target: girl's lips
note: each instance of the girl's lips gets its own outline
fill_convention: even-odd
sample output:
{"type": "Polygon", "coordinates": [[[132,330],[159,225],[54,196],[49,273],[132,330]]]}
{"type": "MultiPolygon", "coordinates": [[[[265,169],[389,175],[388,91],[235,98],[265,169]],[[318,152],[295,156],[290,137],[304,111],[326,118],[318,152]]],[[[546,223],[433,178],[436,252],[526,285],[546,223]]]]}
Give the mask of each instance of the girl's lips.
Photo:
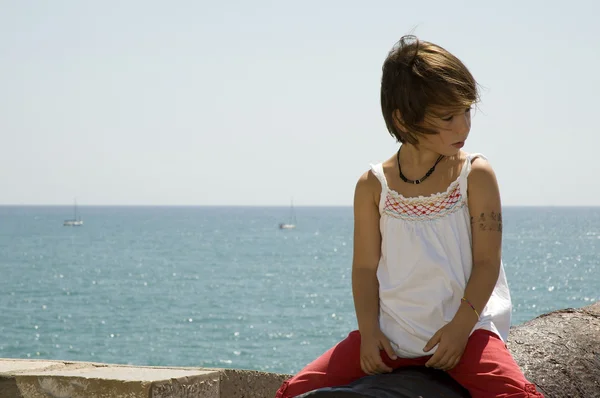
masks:
{"type": "Polygon", "coordinates": [[[462,142],[458,142],[451,145],[455,147],[455,148],[459,148],[459,149],[463,147],[464,145],[464,141],[460,141],[462,142]]]}

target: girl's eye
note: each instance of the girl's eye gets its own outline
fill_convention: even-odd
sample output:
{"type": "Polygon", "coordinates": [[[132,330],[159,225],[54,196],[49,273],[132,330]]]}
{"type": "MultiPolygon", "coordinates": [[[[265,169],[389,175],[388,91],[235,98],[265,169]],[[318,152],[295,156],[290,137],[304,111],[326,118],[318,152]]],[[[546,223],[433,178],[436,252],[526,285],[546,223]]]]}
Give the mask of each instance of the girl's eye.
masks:
{"type": "MultiPolygon", "coordinates": [[[[455,115],[451,115],[440,119],[447,122],[452,120],[454,116],[455,115]]],[[[469,112],[473,109],[470,107],[468,108],[466,108],[465,113],[471,113],[469,112]]]]}

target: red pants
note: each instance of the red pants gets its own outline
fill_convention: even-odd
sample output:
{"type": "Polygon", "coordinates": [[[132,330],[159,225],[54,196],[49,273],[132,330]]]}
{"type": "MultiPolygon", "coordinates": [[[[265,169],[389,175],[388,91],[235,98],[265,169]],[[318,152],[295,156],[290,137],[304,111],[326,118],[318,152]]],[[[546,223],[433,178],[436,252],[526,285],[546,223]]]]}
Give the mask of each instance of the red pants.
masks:
{"type": "MultiPolygon", "coordinates": [[[[470,337],[459,364],[447,373],[468,391],[473,398],[499,398],[543,397],[530,382],[526,379],[502,340],[494,333],[484,330],[476,330],[470,337]]],[[[358,331],[353,331],[342,341],[308,365],[296,375],[282,384],[275,398],[290,398],[319,388],[345,385],[366,375],[362,370],[360,364],[360,335],[358,331]]],[[[406,366],[423,366],[431,356],[415,358],[399,358],[393,361],[381,350],[382,358],[387,365],[394,369],[406,366]]]]}

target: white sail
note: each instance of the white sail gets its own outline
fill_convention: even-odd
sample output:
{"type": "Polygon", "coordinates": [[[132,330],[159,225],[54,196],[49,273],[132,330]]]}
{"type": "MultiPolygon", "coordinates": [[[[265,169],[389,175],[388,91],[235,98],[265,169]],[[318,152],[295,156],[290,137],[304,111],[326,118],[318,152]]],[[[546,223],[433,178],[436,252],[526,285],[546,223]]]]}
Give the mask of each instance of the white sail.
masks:
{"type": "Polygon", "coordinates": [[[68,219],[63,221],[63,226],[82,226],[83,224],[83,219],[82,221],[79,215],[78,217],[78,212],[77,203],[75,199],[74,204],[74,215],[73,219],[68,219]]]}
{"type": "Polygon", "coordinates": [[[296,228],[296,218],[295,211],[293,203],[293,199],[291,202],[290,209],[290,214],[289,221],[286,223],[280,223],[279,226],[280,229],[292,229],[296,228]]]}

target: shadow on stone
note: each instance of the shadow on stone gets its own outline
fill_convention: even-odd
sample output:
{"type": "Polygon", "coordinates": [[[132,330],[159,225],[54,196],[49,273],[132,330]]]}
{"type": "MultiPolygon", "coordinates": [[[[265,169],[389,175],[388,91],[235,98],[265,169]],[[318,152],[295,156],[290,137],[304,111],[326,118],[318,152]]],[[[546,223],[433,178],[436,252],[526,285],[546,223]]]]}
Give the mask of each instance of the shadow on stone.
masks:
{"type": "Polygon", "coordinates": [[[446,373],[442,371],[423,367],[409,367],[387,374],[383,374],[365,377],[345,386],[318,389],[302,395],[297,398],[418,398],[470,398],[469,393],[464,389],[446,373]]]}

